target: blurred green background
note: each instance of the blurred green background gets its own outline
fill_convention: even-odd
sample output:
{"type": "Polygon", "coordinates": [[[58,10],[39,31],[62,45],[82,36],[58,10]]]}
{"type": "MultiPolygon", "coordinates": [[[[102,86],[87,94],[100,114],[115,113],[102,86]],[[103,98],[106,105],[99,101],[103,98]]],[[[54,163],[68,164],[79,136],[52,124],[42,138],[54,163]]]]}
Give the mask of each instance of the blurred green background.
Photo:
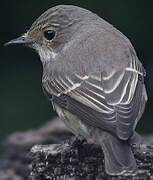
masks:
{"type": "Polygon", "coordinates": [[[52,107],[43,94],[41,86],[42,67],[38,55],[33,50],[23,47],[3,47],[3,44],[9,40],[14,38],[25,32],[39,15],[49,8],[59,4],[72,4],[86,8],[98,14],[111,23],[127,36],[130,39],[136,50],[139,58],[142,61],[147,72],[146,83],[148,93],[149,101],[148,101],[145,113],[137,128],[140,133],[153,133],[153,88],[153,0],[130,0],[126,1],[120,0],[116,1],[112,0],[69,0],[61,0],[57,1],[53,0],[34,0],[30,1],[26,0],[1,0],[0,13],[1,20],[0,23],[0,141],[9,134],[15,131],[20,131],[38,127],[46,121],[52,118],[56,113],[52,111],[52,107]]]}

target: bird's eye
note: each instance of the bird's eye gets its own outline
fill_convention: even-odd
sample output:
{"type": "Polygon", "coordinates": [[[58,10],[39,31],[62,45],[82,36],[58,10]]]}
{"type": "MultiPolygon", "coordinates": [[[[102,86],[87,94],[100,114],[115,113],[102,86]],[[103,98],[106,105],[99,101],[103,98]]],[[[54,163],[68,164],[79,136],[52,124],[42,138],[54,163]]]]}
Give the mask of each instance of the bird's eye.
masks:
{"type": "Polygon", "coordinates": [[[45,31],[44,32],[44,37],[49,41],[50,41],[54,38],[56,33],[55,32],[54,30],[47,30],[45,31]]]}

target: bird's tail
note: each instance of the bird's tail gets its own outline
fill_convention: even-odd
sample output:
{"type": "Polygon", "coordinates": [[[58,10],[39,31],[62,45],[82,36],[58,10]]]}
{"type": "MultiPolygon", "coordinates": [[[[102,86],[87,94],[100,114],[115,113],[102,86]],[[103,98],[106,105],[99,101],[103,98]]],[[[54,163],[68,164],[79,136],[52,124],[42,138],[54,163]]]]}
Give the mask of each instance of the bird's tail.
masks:
{"type": "Polygon", "coordinates": [[[131,173],[137,170],[137,167],[135,159],[131,149],[130,145],[127,141],[123,141],[118,139],[115,137],[111,135],[108,135],[106,139],[101,142],[101,145],[104,153],[105,163],[105,167],[106,173],[110,174],[111,175],[118,175],[122,174],[126,172],[131,173]]]}

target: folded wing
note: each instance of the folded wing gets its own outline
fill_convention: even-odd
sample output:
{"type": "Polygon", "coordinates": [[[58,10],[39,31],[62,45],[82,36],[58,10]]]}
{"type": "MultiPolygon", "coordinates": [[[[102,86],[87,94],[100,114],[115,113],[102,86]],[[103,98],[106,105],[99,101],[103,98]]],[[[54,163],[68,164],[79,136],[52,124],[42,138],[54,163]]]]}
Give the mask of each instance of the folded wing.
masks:
{"type": "Polygon", "coordinates": [[[45,89],[49,94],[53,94],[56,98],[58,104],[69,111],[75,114],[83,121],[87,124],[109,131],[116,134],[119,138],[125,140],[129,138],[134,130],[138,120],[138,116],[140,113],[141,107],[143,103],[142,100],[144,95],[144,84],[143,82],[144,70],[139,61],[132,59],[129,65],[123,69],[119,70],[109,71],[98,72],[85,74],[81,74],[72,72],[64,76],[59,75],[54,78],[50,79],[46,79],[42,82],[45,89]]]}

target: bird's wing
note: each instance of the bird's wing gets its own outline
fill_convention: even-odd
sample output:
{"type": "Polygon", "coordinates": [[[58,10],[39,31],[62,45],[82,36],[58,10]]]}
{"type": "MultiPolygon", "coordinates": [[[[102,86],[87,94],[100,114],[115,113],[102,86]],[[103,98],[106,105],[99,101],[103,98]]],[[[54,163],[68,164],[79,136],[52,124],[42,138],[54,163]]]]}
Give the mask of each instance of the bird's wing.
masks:
{"type": "Polygon", "coordinates": [[[44,82],[44,86],[47,92],[47,93],[55,95],[55,102],[64,108],[71,112],[75,114],[83,121],[87,124],[115,133],[120,139],[128,139],[132,133],[134,129],[136,124],[137,118],[140,108],[142,97],[143,81],[144,71],[142,66],[139,62],[134,59],[133,58],[128,66],[119,70],[115,70],[110,72],[106,70],[105,72],[101,72],[91,73],[87,75],[81,75],[73,72],[64,76],[58,76],[54,79],[47,79],[44,82]]]}

